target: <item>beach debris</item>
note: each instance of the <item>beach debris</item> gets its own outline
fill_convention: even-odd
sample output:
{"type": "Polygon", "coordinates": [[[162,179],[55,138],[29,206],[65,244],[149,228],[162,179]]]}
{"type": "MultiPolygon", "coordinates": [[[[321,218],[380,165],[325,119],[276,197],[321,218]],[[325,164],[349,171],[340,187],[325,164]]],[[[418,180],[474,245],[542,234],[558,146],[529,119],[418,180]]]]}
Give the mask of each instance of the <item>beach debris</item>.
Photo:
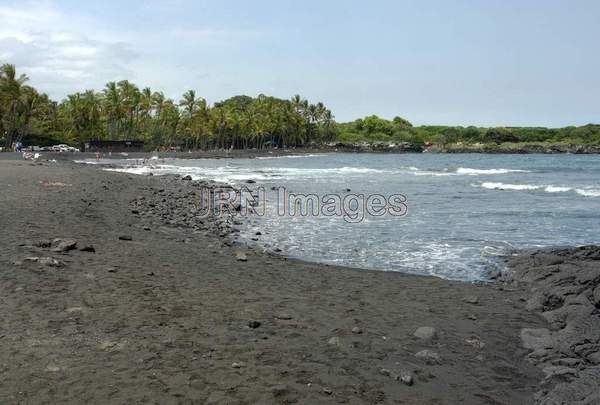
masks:
{"type": "Polygon", "coordinates": [[[275,318],[279,320],[290,320],[294,318],[291,315],[284,313],[280,314],[275,315],[275,318]]]}
{"type": "Polygon", "coordinates": [[[479,303],[479,298],[476,296],[468,296],[464,298],[463,297],[463,302],[475,305],[479,303]]]}
{"type": "Polygon", "coordinates": [[[255,329],[261,326],[261,322],[259,321],[254,320],[250,320],[249,322],[248,320],[248,327],[252,329],[255,329]]]}
{"type": "Polygon", "coordinates": [[[54,252],[66,252],[72,250],[76,248],[77,242],[75,239],[55,239],[52,241],[52,245],[54,246],[51,250],[54,252]]]}
{"type": "Polygon", "coordinates": [[[193,178],[189,175],[185,175],[187,176],[182,177],[182,180],[187,181],[191,181],[192,179],[193,178]]]}
{"type": "Polygon", "coordinates": [[[414,379],[411,373],[403,371],[395,378],[399,381],[408,386],[412,386],[414,383],[414,379]]]}
{"type": "Polygon", "coordinates": [[[332,395],[333,393],[333,391],[329,388],[325,387],[324,386],[323,391],[326,395],[332,395]]]}
{"type": "Polygon", "coordinates": [[[415,356],[416,357],[423,360],[427,365],[441,364],[441,356],[437,353],[433,351],[429,350],[423,350],[416,353],[415,356]]]}
{"type": "Polygon", "coordinates": [[[363,332],[363,330],[358,326],[356,326],[352,328],[351,332],[355,334],[362,334],[363,332]]]}
{"type": "Polygon", "coordinates": [[[69,307],[65,309],[65,312],[69,313],[73,313],[84,312],[84,309],[81,307],[69,307]]]}
{"type": "Polygon", "coordinates": [[[247,255],[243,252],[239,251],[234,255],[236,255],[236,259],[239,261],[246,262],[247,260],[247,255]]]}
{"type": "Polygon", "coordinates": [[[420,339],[425,340],[432,340],[436,338],[437,336],[437,332],[435,328],[428,326],[424,326],[417,328],[413,335],[414,336],[420,339]]]}
{"type": "Polygon", "coordinates": [[[133,239],[131,235],[121,235],[117,238],[120,240],[125,241],[132,241],[133,239]]]}
{"type": "Polygon", "coordinates": [[[95,247],[92,245],[86,245],[81,248],[80,247],[80,251],[94,253],[96,252],[95,247]]]}
{"type": "Polygon", "coordinates": [[[237,369],[243,368],[244,364],[243,362],[235,362],[233,363],[232,363],[231,367],[237,369]]]}
{"type": "Polygon", "coordinates": [[[474,320],[474,321],[478,319],[476,315],[472,314],[469,314],[467,317],[468,319],[473,320],[474,320]]]}

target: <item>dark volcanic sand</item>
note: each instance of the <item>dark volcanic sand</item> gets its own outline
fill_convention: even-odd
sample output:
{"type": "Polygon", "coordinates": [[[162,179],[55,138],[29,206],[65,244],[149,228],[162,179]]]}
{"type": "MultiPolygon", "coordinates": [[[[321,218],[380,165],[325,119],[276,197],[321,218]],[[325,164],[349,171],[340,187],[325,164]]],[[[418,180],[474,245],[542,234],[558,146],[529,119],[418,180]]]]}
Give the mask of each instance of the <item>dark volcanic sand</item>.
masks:
{"type": "Polygon", "coordinates": [[[239,247],[224,246],[223,239],[207,231],[165,225],[159,218],[131,213],[131,202],[141,197],[154,198],[157,189],[176,190],[191,186],[191,182],[104,172],[92,167],[0,160],[0,252],[2,320],[0,334],[0,404],[72,403],[243,404],[261,403],[440,404],[531,404],[544,373],[525,358],[531,350],[521,347],[521,328],[548,328],[546,321],[534,311],[526,310],[524,298],[530,295],[527,283],[507,287],[478,285],[393,273],[331,267],[264,255],[245,249],[247,262],[235,260],[239,247]],[[32,244],[54,238],[75,238],[78,249],[60,253],[32,244]],[[430,341],[412,336],[420,326],[433,326],[438,335],[430,341]],[[440,354],[439,361],[414,356],[424,349],[440,354]],[[394,377],[410,374],[414,381],[411,387],[394,377]],[[77,250],[92,244],[96,253],[77,250]],[[479,302],[469,303],[464,297],[477,297],[479,302]],[[130,236],[132,240],[120,240],[119,236],[130,236]]]}

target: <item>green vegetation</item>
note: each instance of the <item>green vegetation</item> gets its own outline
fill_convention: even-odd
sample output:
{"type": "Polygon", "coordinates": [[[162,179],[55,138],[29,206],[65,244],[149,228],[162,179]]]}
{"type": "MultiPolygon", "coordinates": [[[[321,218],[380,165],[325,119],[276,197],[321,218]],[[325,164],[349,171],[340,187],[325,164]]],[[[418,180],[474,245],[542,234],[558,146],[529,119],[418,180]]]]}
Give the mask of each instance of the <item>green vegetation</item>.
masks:
{"type": "Polygon", "coordinates": [[[527,143],[552,144],[559,144],[563,143],[587,145],[592,144],[596,145],[600,144],[600,125],[589,125],[578,127],[568,127],[556,129],[539,127],[511,127],[483,128],[479,127],[425,126],[413,127],[407,120],[397,117],[390,121],[375,116],[371,116],[348,123],[337,124],[337,139],[343,142],[356,143],[365,142],[369,143],[378,142],[396,143],[406,142],[413,145],[434,144],[444,146],[458,144],[470,145],[477,144],[490,144],[494,145],[527,143]]]}
{"type": "Polygon", "coordinates": [[[288,100],[262,95],[256,97],[238,96],[210,105],[193,90],[189,90],[177,101],[166,98],[164,94],[147,88],[141,89],[129,81],[109,82],[101,92],[90,90],[70,95],[59,104],[27,85],[28,79],[25,75],[18,75],[14,65],[6,64],[0,66],[0,143],[8,147],[18,139],[28,145],[45,145],[59,143],[78,145],[88,140],[144,139],[149,149],[178,146],[185,149],[238,148],[259,148],[311,146],[333,143],[379,143],[420,145],[517,145],[521,143],[599,145],[600,141],[600,124],[556,129],[517,127],[490,128],[435,126],[414,126],[405,119],[398,117],[388,120],[373,115],[347,123],[335,123],[332,112],[321,103],[312,104],[297,95],[288,100]]]}
{"type": "Polygon", "coordinates": [[[45,144],[62,142],[76,145],[88,140],[109,139],[113,140],[134,139],[143,139],[150,149],[178,146],[186,149],[209,148],[253,148],[302,146],[312,142],[318,144],[335,140],[333,114],[321,103],[312,104],[296,95],[289,101],[263,95],[257,97],[237,96],[210,106],[192,90],[187,91],[178,102],[166,98],[162,92],[155,92],[148,88],[140,89],[129,81],[109,82],[101,93],[91,90],[70,95],[60,103],[55,102],[26,84],[28,79],[25,75],[17,76],[14,65],[5,64],[0,69],[0,139],[4,137],[3,144],[8,147],[14,142],[20,140],[27,144],[45,144]]]}

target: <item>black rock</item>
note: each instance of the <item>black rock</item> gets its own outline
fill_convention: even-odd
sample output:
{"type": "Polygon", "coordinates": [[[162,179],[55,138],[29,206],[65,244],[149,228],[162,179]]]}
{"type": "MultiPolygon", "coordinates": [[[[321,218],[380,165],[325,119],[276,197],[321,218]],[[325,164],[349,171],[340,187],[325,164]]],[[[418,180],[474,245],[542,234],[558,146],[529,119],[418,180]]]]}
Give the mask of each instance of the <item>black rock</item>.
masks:
{"type": "Polygon", "coordinates": [[[120,240],[125,241],[133,241],[132,236],[128,235],[121,235],[117,238],[120,240]]]}
{"type": "Polygon", "coordinates": [[[80,251],[89,252],[95,253],[96,251],[94,247],[95,246],[90,245],[86,245],[80,249],[80,251]]]}
{"type": "Polygon", "coordinates": [[[51,250],[54,252],[64,252],[72,250],[76,248],[77,242],[76,240],[72,239],[57,239],[53,241],[55,242],[53,243],[57,245],[51,250]]]}
{"type": "Polygon", "coordinates": [[[247,180],[246,181],[247,184],[252,184],[256,183],[256,181],[251,179],[249,179],[247,180]]]}
{"type": "Polygon", "coordinates": [[[250,320],[249,322],[248,320],[248,325],[251,329],[255,329],[261,326],[261,322],[254,320],[250,320]]]}
{"type": "Polygon", "coordinates": [[[187,175],[183,177],[182,180],[189,181],[193,180],[191,179],[193,178],[189,175],[187,175]]]}

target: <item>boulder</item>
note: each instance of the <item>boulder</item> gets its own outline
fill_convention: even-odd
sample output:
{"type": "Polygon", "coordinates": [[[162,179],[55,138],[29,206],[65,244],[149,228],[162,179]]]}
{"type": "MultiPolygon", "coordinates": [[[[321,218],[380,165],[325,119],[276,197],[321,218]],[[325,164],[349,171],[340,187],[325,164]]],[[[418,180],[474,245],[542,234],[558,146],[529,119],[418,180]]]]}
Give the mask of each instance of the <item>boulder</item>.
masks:
{"type": "Polygon", "coordinates": [[[435,328],[428,326],[421,326],[412,334],[416,337],[423,340],[432,340],[436,338],[437,336],[437,332],[435,328]]]}
{"type": "Polygon", "coordinates": [[[64,252],[72,250],[76,248],[77,242],[75,239],[55,239],[52,244],[54,246],[51,250],[54,252],[64,252]]]}
{"type": "Polygon", "coordinates": [[[248,327],[252,329],[255,329],[261,326],[261,322],[259,321],[254,320],[250,320],[249,322],[248,320],[248,327]]]}
{"type": "Polygon", "coordinates": [[[441,356],[437,353],[433,351],[429,350],[423,350],[421,351],[416,353],[415,356],[416,357],[423,360],[427,364],[432,365],[437,364],[441,364],[441,356]]]}

